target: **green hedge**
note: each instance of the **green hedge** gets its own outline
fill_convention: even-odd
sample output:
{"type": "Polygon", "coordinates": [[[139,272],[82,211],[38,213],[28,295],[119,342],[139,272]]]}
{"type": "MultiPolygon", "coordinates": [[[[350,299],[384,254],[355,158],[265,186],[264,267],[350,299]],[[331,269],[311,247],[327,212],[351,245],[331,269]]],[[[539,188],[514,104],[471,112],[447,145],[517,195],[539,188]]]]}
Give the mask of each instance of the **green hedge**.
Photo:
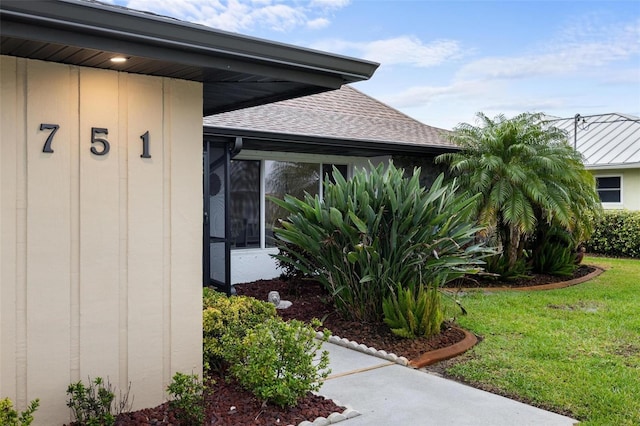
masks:
{"type": "Polygon", "coordinates": [[[585,244],[587,252],[606,255],[640,258],[640,211],[616,210],[607,210],[595,221],[594,231],[591,237],[585,244]]]}

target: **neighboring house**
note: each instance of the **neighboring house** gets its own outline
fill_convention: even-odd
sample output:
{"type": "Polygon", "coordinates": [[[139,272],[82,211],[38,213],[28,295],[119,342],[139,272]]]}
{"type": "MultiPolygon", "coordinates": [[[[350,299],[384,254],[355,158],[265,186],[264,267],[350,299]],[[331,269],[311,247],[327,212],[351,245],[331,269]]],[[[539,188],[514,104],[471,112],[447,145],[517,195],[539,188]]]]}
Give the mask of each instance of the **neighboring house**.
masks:
{"type": "MultiPolygon", "coordinates": [[[[20,411],[35,397],[41,401],[34,425],[57,425],[71,422],[65,391],[70,383],[101,376],[125,392],[130,382],[135,409],[158,405],[166,400],[165,389],[175,371],[202,373],[203,116],[339,88],[345,84],[370,78],[378,64],[232,34],[193,24],[92,1],[0,1],[0,236],[0,397],[10,397],[20,411]]],[[[247,235],[246,244],[251,244],[252,233],[247,235]]]]}
{"type": "Polygon", "coordinates": [[[287,193],[300,197],[306,192],[322,196],[322,180],[335,167],[346,177],[350,176],[354,167],[365,167],[394,159],[397,165],[412,169],[414,165],[423,165],[433,170],[432,160],[435,155],[457,149],[444,136],[445,131],[421,123],[349,86],[344,86],[339,90],[206,117],[204,123],[206,162],[211,163],[209,178],[205,177],[205,209],[207,218],[204,245],[204,282],[216,284],[231,292],[229,285],[279,275],[275,260],[269,255],[275,253],[272,229],[284,215],[266,197],[270,195],[280,197],[287,193]],[[229,190],[225,191],[225,176],[228,176],[229,190]],[[230,149],[223,149],[225,143],[230,149]]]}
{"type": "Polygon", "coordinates": [[[550,119],[549,123],[567,132],[569,142],[583,155],[585,168],[593,174],[596,180],[597,190],[604,209],[619,209],[640,210],[640,117],[615,113],[584,116],[578,115],[572,118],[564,118],[550,119]]]}

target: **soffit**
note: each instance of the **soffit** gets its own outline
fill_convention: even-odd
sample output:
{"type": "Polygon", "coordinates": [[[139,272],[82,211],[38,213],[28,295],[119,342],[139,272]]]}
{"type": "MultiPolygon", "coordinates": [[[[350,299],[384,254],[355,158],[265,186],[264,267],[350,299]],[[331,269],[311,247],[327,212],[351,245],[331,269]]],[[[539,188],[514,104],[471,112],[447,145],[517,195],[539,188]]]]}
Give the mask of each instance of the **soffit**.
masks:
{"type": "Polygon", "coordinates": [[[0,3],[0,54],[118,71],[198,81],[203,83],[203,116],[338,88],[343,84],[370,78],[379,64],[238,35],[147,13],[95,2],[81,1],[4,1],[0,3]],[[121,54],[129,58],[125,64],[113,64],[109,58],[121,54]]]}

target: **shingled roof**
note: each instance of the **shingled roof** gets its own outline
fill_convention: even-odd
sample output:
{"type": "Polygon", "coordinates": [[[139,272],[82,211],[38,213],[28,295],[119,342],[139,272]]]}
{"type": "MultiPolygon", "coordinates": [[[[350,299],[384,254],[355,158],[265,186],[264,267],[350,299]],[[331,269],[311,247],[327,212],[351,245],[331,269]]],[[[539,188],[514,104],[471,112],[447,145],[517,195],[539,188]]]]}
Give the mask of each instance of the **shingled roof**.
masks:
{"type": "Polygon", "coordinates": [[[341,141],[358,141],[365,142],[371,147],[382,144],[386,146],[393,145],[400,151],[410,150],[414,152],[424,149],[430,152],[455,149],[455,145],[448,141],[445,134],[449,131],[426,125],[371,97],[346,84],[337,90],[209,116],[204,118],[204,125],[227,130],[241,130],[276,135],[301,136],[335,140],[335,145],[339,146],[341,141]]]}

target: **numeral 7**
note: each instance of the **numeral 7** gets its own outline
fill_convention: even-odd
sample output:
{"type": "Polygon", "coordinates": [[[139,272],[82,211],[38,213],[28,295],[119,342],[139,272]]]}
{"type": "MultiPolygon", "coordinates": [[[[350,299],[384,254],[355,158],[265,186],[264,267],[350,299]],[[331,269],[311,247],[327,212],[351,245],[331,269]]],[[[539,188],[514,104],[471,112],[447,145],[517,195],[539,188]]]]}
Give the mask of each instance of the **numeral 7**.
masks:
{"type": "Polygon", "coordinates": [[[48,136],[43,147],[42,153],[52,153],[54,152],[52,148],[51,147],[52,142],[55,134],[59,128],[59,124],[49,124],[41,123],[40,125],[40,129],[41,131],[46,130],[52,130],[51,132],[48,136]]]}

